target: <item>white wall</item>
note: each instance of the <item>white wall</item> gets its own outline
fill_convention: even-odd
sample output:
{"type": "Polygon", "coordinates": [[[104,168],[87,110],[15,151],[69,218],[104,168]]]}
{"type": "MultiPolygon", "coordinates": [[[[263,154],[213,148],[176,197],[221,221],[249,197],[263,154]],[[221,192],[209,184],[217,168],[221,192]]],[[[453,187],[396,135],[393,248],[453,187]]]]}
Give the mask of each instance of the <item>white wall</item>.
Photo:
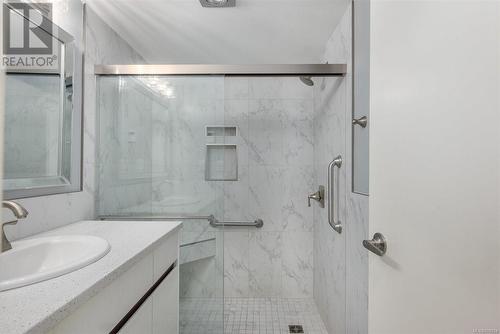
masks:
{"type": "MultiPolygon", "coordinates": [[[[142,58],[91,10],[89,9],[87,13],[84,90],[84,131],[83,138],[84,142],[83,163],[83,191],[74,193],[29,198],[18,200],[29,212],[29,217],[20,221],[16,226],[6,226],[7,235],[12,239],[16,239],[31,235],[77,221],[85,219],[92,219],[94,215],[95,171],[95,88],[94,64],[107,63],[127,63],[142,62],[142,58]]],[[[76,6],[70,6],[72,12],[67,14],[75,20],[82,15],[81,9],[73,12],[76,6]]],[[[77,36],[83,32],[76,30],[70,32],[77,36]]],[[[53,6],[60,6],[64,7],[66,5],[62,2],[53,6]]]]}
{"type": "Polygon", "coordinates": [[[174,0],[87,0],[106,21],[113,28],[131,45],[143,55],[149,63],[184,63],[243,64],[316,63],[328,38],[349,4],[351,0],[237,0],[236,7],[230,8],[203,8],[197,0],[184,1],[174,0]]]}
{"type": "Polygon", "coordinates": [[[383,232],[388,240],[388,253],[383,259],[370,254],[369,334],[414,333],[471,333],[476,329],[500,329],[499,216],[499,59],[500,10],[498,1],[372,1],[371,19],[371,95],[370,182],[370,233],[383,232]]]}

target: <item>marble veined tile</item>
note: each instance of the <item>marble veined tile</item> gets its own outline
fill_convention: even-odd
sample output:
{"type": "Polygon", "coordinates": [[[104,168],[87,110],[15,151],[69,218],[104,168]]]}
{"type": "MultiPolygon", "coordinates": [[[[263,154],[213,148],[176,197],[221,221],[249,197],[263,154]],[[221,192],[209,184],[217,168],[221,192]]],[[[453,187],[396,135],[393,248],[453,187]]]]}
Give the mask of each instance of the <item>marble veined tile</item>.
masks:
{"type": "Polygon", "coordinates": [[[224,235],[224,293],[225,297],[248,297],[249,293],[249,258],[250,254],[249,243],[249,231],[226,231],[224,235]]]}
{"type": "Polygon", "coordinates": [[[313,232],[284,232],[282,235],[282,294],[291,298],[297,298],[308,297],[312,295],[313,285],[313,232]]]}
{"type": "Polygon", "coordinates": [[[313,96],[313,91],[312,87],[304,85],[299,79],[298,77],[283,77],[278,79],[274,77],[255,77],[249,79],[249,97],[252,99],[311,99],[313,96]]]}
{"type": "Polygon", "coordinates": [[[285,163],[283,156],[283,137],[284,121],[283,117],[284,104],[282,100],[249,100],[249,156],[252,164],[261,165],[284,165],[285,163]]]}
{"type": "Polygon", "coordinates": [[[224,95],[225,99],[247,99],[249,92],[249,82],[251,79],[247,77],[225,77],[224,82],[224,95]]]}
{"type": "Polygon", "coordinates": [[[270,232],[260,231],[258,232],[250,232],[249,241],[249,292],[251,296],[258,297],[262,297],[277,296],[281,295],[281,291],[282,284],[281,280],[282,262],[282,242],[281,233],[275,232],[270,232]]]}
{"type": "Polygon", "coordinates": [[[282,222],[281,206],[283,201],[285,183],[283,181],[285,169],[280,167],[260,166],[251,166],[249,174],[249,213],[264,220],[264,226],[258,231],[281,231],[283,227],[282,222]]]}
{"type": "Polygon", "coordinates": [[[312,231],[313,227],[313,208],[320,204],[312,200],[311,207],[308,207],[307,200],[307,196],[318,189],[314,188],[313,169],[313,165],[301,167],[293,167],[284,168],[281,180],[282,187],[281,206],[280,205],[282,230],[287,232],[294,231],[312,231]]]}
{"type": "Polygon", "coordinates": [[[286,100],[284,103],[283,121],[284,125],[283,130],[283,154],[286,165],[298,166],[311,165],[313,161],[314,142],[313,129],[313,100],[286,100]]]}

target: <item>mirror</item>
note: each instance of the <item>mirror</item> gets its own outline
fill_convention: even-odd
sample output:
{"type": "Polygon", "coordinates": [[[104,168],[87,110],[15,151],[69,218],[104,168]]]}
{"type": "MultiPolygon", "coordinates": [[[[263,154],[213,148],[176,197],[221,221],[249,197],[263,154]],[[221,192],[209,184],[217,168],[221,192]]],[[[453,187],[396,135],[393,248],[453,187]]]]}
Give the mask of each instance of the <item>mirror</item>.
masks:
{"type": "Polygon", "coordinates": [[[352,139],[352,192],[362,195],[369,195],[369,154],[370,108],[370,94],[369,85],[370,79],[369,75],[370,71],[369,67],[370,61],[370,42],[369,38],[370,34],[370,7],[369,2],[363,1],[357,1],[353,3],[355,14],[353,24],[354,41],[353,68],[353,80],[352,139]],[[358,122],[364,118],[366,122],[365,124],[358,122]]]}
{"type": "Polygon", "coordinates": [[[4,187],[4,198],[11,199],[81,191],[82,105],[82,63],[81,40],[83,25],[81,3],[76,1],[34,3],[17,1],[4,3],[4,53],[2,64],[6,70],[5,89],[4,187]],[[74,20],[80,23],[79,27],[75,25],[74,20]]]}

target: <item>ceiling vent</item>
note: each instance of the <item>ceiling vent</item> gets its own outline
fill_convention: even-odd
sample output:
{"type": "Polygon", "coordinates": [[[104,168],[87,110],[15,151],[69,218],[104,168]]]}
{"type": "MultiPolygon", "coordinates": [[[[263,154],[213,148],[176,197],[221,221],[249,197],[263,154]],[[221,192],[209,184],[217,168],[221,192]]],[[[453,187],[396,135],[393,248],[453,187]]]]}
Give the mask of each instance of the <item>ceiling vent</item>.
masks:
{"type": "Polygon", "coordinates": [[[216,8],[231,7],[235,7],[235,4],[236,0],[199,0],[202,6],[205,7],[216,8]]]}

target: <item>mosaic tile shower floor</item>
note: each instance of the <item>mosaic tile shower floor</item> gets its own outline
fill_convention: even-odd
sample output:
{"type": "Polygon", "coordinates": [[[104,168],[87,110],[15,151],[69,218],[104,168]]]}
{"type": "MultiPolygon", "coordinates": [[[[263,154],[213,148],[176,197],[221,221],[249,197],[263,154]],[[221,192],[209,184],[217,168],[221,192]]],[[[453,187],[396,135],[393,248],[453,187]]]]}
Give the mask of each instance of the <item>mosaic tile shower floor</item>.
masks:
{"type": "Polygon", "coordinates": [[[289,325],[302,325],[305,334],[328,334],[319,314],[313,299],[258,298],[226,298],[224,308],[224,331],[221,322],[223,311],[221,299],[205,298],[182,298],[180,304],[180,334],[285,334],[289,333],[289,325]]]}

